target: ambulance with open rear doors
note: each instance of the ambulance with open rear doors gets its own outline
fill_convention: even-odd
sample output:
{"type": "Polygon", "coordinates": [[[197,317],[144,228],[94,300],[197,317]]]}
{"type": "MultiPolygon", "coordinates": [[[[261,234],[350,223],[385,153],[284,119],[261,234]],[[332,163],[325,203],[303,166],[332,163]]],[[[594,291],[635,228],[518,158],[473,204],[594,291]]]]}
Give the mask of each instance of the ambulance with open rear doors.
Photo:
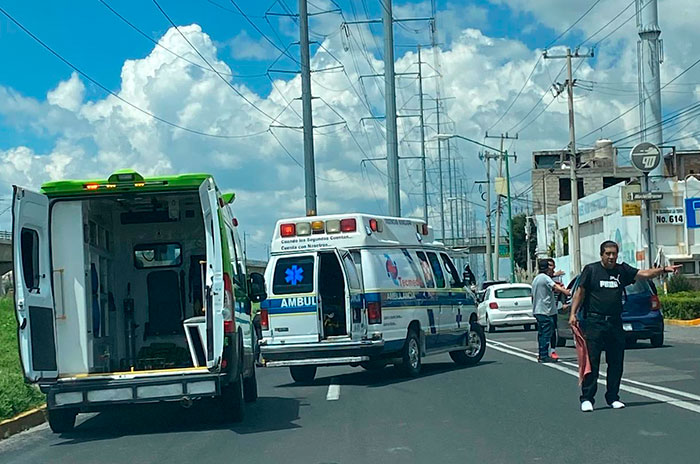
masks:
{"type": "Polygon", "coordinates": [[[482,358],[486,345],[483,330],[478,323],[474,295],[464,285],[447,248],[434,240],[432,229],[420,220],[353,213],[349,214],[284,219],[277,222],[271,246],[271,257],[266,269],[267,297],[260,308],[263,336],[260,347],[264,366],[288,366],[295,381],[310,382],[314,377],[318,366],[345,364],[360,365],[367,369],[383,368],[389,362],[400,367],[406,375],[417,376],[421,369],[421,357],[434,353],[449,352],[453,360],[460,364],[475,364],[482,358]]]}

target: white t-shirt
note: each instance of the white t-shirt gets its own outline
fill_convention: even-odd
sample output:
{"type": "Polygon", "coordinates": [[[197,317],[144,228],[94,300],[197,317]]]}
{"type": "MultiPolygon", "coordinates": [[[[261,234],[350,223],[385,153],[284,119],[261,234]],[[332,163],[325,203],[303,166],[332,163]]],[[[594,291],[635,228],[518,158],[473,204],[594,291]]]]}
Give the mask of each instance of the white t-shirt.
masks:
{"type": "Polygon", "coordinates": [[[557,311],[556,304],[556,300],[553,289],[555,284],[553,280],[549,276],[544,273],[539,273],[533,280],[532,284],[533,304],[533,314],[538,314],[547,316],[551,316],[555,315],[557,311]]]}

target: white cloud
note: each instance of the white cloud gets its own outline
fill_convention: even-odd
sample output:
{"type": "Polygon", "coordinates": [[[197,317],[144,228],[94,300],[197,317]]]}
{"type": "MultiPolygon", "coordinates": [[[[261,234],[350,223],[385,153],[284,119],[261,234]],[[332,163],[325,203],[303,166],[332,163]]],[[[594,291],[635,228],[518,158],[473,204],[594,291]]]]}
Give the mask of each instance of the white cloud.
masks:
{"type": "Polygon", "coordinates": [[[268,60],[277,56],[280,52],[263,39],[256,40],[249,35],[247,31],[241,30],[229,43],[231,54],[234,59],[249,60],[268,60]]]}
{"type": "Polygon", "coordinates": [[[79,78],[77,73],[73,72],[67,81],[60,82],[58,86],[47,94],[47,100],[50,104],[55,105],[70,111],[76,111],[79,109],[83,102],[85,91],[85,87],[83,83],[79,78]]]}

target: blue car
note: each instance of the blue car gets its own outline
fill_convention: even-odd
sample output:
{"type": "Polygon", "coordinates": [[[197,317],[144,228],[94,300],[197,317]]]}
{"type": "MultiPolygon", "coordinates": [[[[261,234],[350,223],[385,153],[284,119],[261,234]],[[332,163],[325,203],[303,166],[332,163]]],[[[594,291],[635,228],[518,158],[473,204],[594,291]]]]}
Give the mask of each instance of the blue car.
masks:
{"type": "MultiPolygon", "coordinates": [[[[661,347],[664,342],[664,319],[661,306],[654,283],[646,280],[639,280],[627,286],[623,295],[623,305],[622,322],[628,344],[632,345],[639,339],[649,339],[653,347],[661,347]]],[[[568,322],[570,303],[570,298],[559,311],[557,326],[557,346],[565,346],[567,341],[573,338],[568,322]]],[[[570,290],[576,281],[575,279],[569,285],[570,290]]]]}

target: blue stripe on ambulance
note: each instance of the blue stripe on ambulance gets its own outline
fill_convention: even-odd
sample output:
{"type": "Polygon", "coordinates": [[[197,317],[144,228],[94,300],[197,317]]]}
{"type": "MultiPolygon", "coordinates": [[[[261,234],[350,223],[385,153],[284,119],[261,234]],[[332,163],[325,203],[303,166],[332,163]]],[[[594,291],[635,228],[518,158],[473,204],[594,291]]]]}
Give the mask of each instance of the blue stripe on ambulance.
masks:
{"type": "Polygon", "coordinates": [[[317,312],[317,300],[315,296],[309,296],[305,297],[292,297],[267,299],[261,303],[261,309],[266,309],[270,315],[279,315],[306,314],[304,313],[313,314],[317,312]]]}

